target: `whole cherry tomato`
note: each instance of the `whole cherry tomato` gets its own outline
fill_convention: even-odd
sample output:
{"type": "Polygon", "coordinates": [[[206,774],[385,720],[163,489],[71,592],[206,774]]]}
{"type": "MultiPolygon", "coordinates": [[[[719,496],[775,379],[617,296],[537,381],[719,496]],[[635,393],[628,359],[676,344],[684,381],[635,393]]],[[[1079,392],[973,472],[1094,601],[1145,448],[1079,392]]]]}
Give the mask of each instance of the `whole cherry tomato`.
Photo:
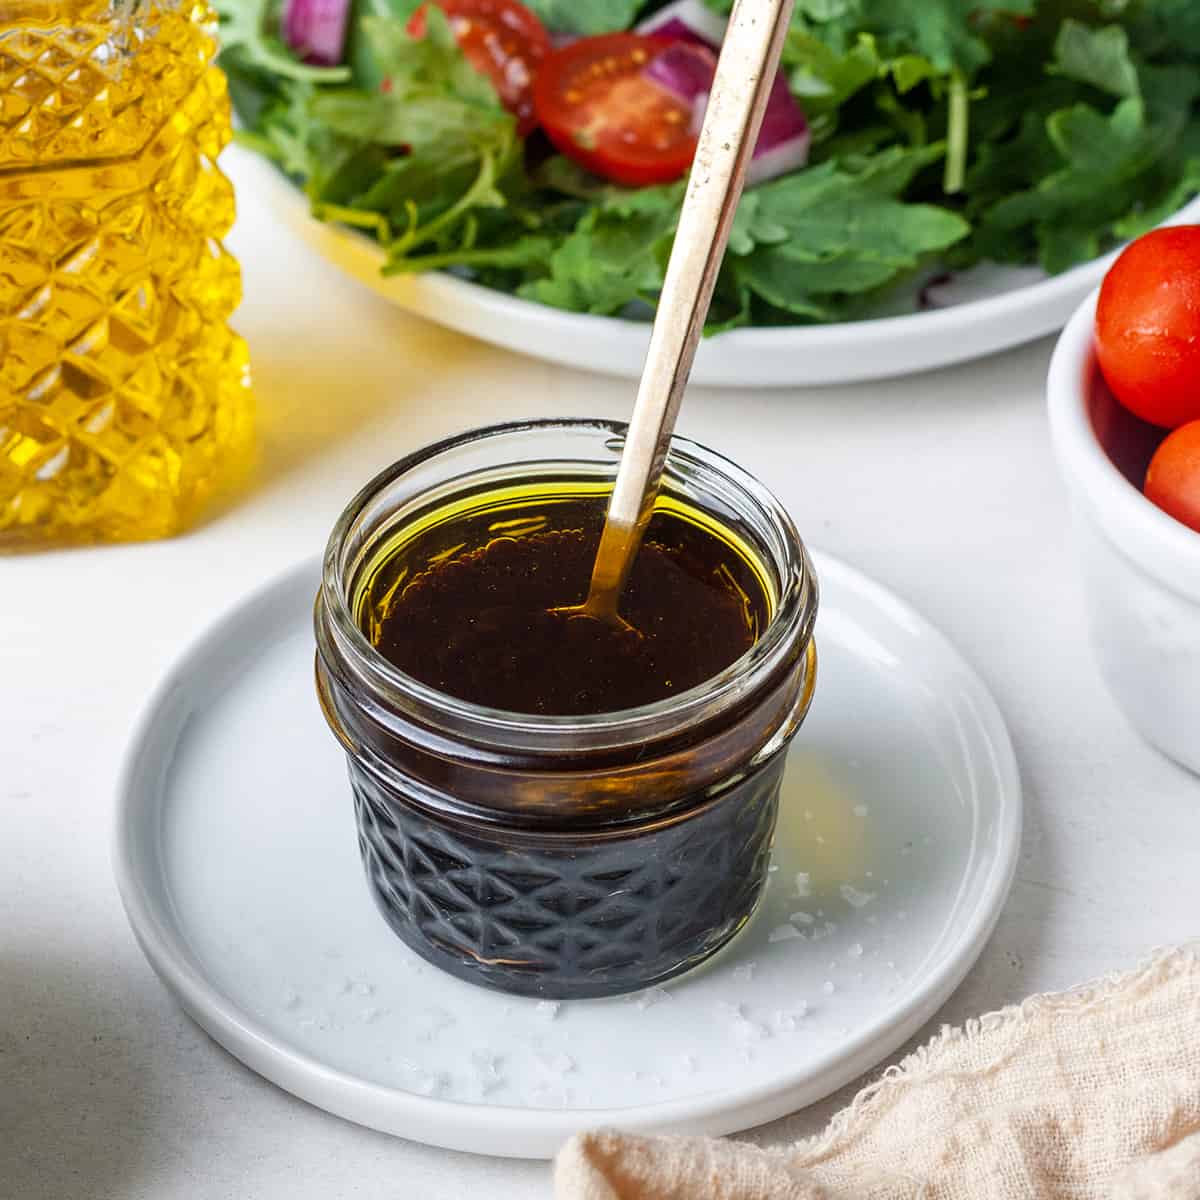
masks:
{"type": "Polygon", "coordinates": [[[1101,369],[1116,398],[1140,417],[1162,427],[1175,428],[1200,417],[1200,225],[1158,228],[1135,241],[1121,253],[1102,284],[1096,316],[1096,346],[1101,369]]]}
{"type": "Polygon", "coordinates": [[[1151,461],[1145,480],[1145,494],[1152,502],[1188,527],[1200,533],[1200,419],[1182,426],[1169,435],[1162,443],[1151,461]]]}

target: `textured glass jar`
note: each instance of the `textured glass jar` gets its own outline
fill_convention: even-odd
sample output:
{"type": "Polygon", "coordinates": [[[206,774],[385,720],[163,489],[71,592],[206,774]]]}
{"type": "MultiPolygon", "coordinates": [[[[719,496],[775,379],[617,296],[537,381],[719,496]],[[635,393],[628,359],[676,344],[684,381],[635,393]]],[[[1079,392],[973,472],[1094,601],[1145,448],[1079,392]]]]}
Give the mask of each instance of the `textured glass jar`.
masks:
{"type": "Polygon", "coordinates": [[[404,674],[376,652],[360,628],[364,595],[381,562],[397,563],[420,532],[423,555],[430,553],[429,531],[445,530],[445,546],[482,545],[497,527],[553,527],[556,501],[591,497],[601,512],[616,472],[622,429],[599,422],[544,422],[483,429],[420,451],[374,479],[347,508],[331,536],[315,615],[318,692],[327,720],[347,752],[363,862],[375,900],[396,933],[426,959],[464,979],[520,994],[567,999],[631,991],[671,977],[710,956],[749,920],[765,882],[786,749],[808,710],[815,681],[816,578],[787,512],[753,478],[713,452],[676,438],[658,504],[701,515],[753,565],[768,601],[770,618],[750,651],[700,687],[637,709],[578,717],[535,716],[485,708],[441,693],[404,674]]]}
{"type": "Polygon", "coordinates": [[[232,134],[226,81],[215,65],[215,17],[204,0],[6,0],[0,7],[0,548],[83,541],[143,539],[171,534],[189,522],[207,499],[244,472],[252,457],[252,417],[245,344],[226,325],[241,296],[240,270],[221,242],[234,220],[234,192],[215,161],[232,134]]]}

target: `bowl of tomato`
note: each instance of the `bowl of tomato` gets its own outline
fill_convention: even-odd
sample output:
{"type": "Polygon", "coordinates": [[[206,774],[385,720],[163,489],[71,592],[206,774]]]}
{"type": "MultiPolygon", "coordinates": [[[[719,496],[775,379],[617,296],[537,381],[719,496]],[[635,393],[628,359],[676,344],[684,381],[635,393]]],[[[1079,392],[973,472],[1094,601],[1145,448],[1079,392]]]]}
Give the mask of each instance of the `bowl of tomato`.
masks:
{"type": "Polygon", "coordinates": [[[1108,688],[1141,736],[1179,763],[1200,774],[1200,225],[1155,230],[1126,249],[1113,265],[1098,292],[1086,300],[1062,332],[1047,379],[1052,446],[1071,497],[1093,644],[1108,688]]]}

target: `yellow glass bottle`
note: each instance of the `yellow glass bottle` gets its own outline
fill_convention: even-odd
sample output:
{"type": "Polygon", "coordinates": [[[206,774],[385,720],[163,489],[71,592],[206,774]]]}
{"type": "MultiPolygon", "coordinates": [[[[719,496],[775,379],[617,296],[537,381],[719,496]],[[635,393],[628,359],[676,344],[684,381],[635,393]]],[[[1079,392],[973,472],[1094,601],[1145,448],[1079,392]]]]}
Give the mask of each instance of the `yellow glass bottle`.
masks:
{"type": "Polygon", "coordinates": [[[234,192],[215,161],[232,134],[225,78],[213,64],[216,25],[208,3],[189,0],[4,0],[0,5],[0,547],[162,537],[187,525],[207,498],[245,472],[252,456],[252,409],[245,344],[226,325],[241,296],[240,268],[221,243],[234,220],[234,192]]]}

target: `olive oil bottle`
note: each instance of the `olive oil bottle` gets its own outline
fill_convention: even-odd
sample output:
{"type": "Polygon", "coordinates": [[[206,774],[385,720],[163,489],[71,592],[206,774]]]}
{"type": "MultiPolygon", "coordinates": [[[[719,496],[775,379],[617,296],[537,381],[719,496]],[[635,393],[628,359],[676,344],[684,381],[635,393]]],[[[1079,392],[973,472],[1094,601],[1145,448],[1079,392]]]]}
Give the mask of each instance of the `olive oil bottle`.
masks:
{"type": "Polygon", "coordinates": [[[181,0],[4,0],[0,5],[0,549],[71,542],[146,539],[172,534],[187,524],[211,495],[244,472],[252,456],[252,414],[246,346],[226,325],[241,296],[240,268],[221,243],[234,219],[233,189],[215,162],[232,136],[226,82],[215,65],[215,19],[207,4],[181,0]]]}

